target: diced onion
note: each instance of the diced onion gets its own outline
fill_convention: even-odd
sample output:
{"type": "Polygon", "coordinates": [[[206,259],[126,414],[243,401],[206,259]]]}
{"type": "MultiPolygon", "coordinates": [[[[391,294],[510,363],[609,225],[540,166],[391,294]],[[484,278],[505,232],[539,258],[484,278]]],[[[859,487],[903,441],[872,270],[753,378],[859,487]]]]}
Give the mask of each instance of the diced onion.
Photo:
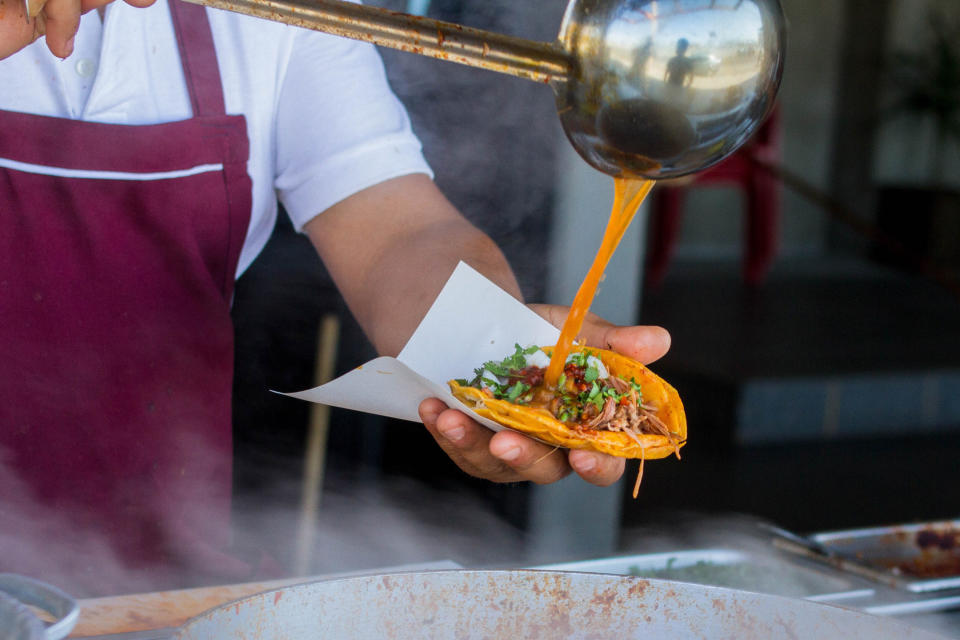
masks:
{"type": "Polygon", "coordinates": [[[484,368],[480,378],[482,388],[491,389],[491,383],[494,385],[501,385],[506,381],[503,381],[490,371],[484,368]]]}
{"type": "Polygon", "coordinates": [[[525,360],[526,366],[534,366],[543,368],[547,368],[550,363],[550,358],[543,350],[539,350],[533,353],[525,355],[525,360]]]}

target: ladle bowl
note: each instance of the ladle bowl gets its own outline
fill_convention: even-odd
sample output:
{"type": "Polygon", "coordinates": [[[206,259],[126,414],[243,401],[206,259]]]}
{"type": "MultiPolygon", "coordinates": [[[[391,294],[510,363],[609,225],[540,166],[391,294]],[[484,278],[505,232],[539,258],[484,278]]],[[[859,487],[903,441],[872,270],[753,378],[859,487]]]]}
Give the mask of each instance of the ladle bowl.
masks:
{"type": "Polygon", "coordinates": [[[574,0],[568,5],[558,40],[574,62],[568,80],[555,85],[557,105],[563,128],[574,147],[589,164],[610,175],[634,175],[654,179],[682,176],[712,166],[742,145],[762,122],[772,105],[782,76],[785,23],[777,0],[574,0]]]}
{"type": "Polygon", "coordinates": [[[758,128],[774,102],[782,74],[786,23],[778,0],[569,0],[556,43],[542,43],[340,0],[188,0],[198,3],[521,77],[548,84],[553,88],[562,127],[576,150],[594,168],[611,175],[657,179],[677,177],[705,169],[732,153],[758,128]]]}

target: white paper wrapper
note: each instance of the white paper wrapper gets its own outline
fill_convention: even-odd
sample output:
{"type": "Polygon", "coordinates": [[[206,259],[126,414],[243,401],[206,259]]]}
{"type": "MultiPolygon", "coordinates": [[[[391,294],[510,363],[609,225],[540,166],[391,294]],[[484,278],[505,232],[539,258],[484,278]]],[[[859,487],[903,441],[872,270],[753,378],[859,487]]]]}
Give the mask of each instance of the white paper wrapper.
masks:
{"type": "Polygon", "coordinates": [[[326,384],[312,389],[285,395],[318,403],[412,421],[420,421],[417,409],[421,401],[429,397],[441,398],[450,406],[459,408],[493,430],[504,429],[501,425],[473,413],[450,393],[447,382],[456,378],[472,378],[474,369],[489,360],[500,360],[514,352],[514,345],[554,345],[559,337],[559,330],[462,261],[454,271],[428,312],[397,358],[385,357],[377,358],[326,384]]]}

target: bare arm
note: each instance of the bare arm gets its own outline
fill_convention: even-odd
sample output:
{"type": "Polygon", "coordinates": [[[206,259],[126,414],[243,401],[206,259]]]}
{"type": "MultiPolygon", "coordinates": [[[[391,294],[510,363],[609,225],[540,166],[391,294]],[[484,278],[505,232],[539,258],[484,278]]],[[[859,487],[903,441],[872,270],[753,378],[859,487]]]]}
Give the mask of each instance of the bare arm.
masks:
{"type": "Polygon", "coordinates": [[[418,174],[393,179],[360,192],[335,205],[309,222],[305,229],[353,313],[379,353],[396,356],[419,323],[459,260],[463,260],[519,299],[519,288],[505,257],[491,240],[462,217],[427,176],[418,174]]]}
{"type": "MultiPolygon", "coordinates": [[[[418,175],[395,179],[358,193],[313,219],[304,227],[354,314],[380,353],[396,355],[416,327],[458,261],[462,259],[519,299],[519,288],[502,253],[489,238],[464,220],[427,177],[418,175]]],[[[530,481],[549,484],[575,471],[589,482],[603,487],[616,482],[623,473],[625,460],[589,451],[554,452],[554,448],[507,429],[496,434],[434,397],[420,404],[420,417],[438,444],[462,470],[474,476],[501,482],[530,481]]],[[[656,359],[669,349],[669,335],[658,327],[616,327],[590,314],[581,335],[589,344],[611,348],[646,363],[656,359]]],[[[567,309],[544,305],[532,305],[533,309],[558,327],[564,321],[567,309]]]]}

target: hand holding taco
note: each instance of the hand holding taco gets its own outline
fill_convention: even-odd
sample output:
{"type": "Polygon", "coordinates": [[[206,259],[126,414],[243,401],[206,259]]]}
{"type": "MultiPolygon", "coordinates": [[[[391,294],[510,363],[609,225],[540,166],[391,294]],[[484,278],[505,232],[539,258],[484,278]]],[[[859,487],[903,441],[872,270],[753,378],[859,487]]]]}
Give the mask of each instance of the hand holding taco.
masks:
{"type": "Polygon", "coordinates": [[[486,362],[475,370],[472,379],[451,380],[449,384],[453,395],[479,415],[544,442],[561,447],[590,450],[625,458],[640,458],[641,464],[633,492],[636,498],[646,459],[662,458],[673,453],[680,457],[679,449],[686,443],[686,419],[682,404],[675,389],[640,363],[613,351],[577,346],[567,359],[561,377],[555,386],[545,382],[544,375],[552,354],[552,347],[522,346],[517,344],[514,353],[501,360],[486,362]]]}
{"type": "MultiPolygon", "coordinates": [[[[625,459],[586,449],[559,449],[512,429],[493,432],[471,419],[466,413],[431,397],[420,405],[420,415],[426,427],[438,444],[463,471],[475,477],[498,482],[517,482],[526,481],[542,484],[556,482],[573,471],[585,481],[596,486],[608,486],[618,481],[624,472],[625,459]]],[[[651,326],[619,326],[588,312],[579,337],[589,346],[603,347],[644,363],[650,363],[662,357],[669,349],[671,340],[668,332],[662,328],[651,326]]],[[[561,325],[569,314],[566,306],[530,304],[530,308],[556,326],[561,325]]],[[[469,375],[472,371],[468,368],[462,372],[469,375]]],[[[482,364],[476,361],[469,366],[482,364]]]]}

